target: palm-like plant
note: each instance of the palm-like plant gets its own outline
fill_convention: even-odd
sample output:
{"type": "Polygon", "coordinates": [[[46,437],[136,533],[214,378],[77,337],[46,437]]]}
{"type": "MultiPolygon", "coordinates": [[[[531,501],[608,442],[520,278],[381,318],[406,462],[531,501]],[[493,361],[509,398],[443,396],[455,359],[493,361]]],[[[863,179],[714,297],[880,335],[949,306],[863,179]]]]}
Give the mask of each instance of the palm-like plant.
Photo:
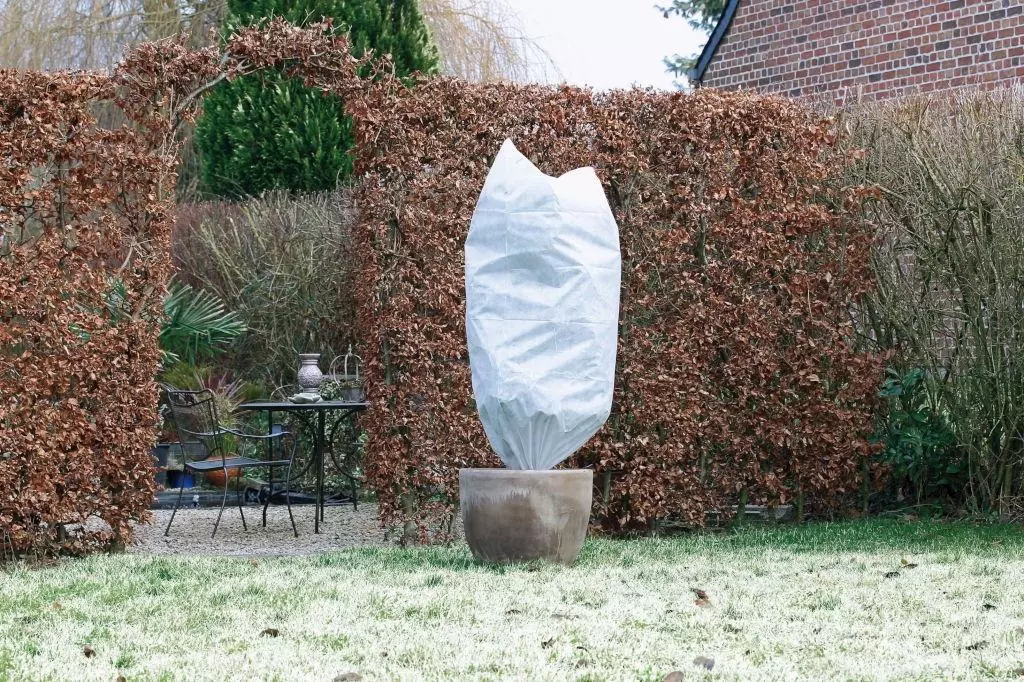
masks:
{"type": "Polygon", "coordinates": [[[247,329],[245,324],[235,312],[227,310],[220,298],[210,292],[194,289],[188,284],[172,283],[163,304],[166,316],[159,338],[160,345],[170,362],[179,360],[192,364],[213,356],[217,351],[222,350],[247,329]]]}

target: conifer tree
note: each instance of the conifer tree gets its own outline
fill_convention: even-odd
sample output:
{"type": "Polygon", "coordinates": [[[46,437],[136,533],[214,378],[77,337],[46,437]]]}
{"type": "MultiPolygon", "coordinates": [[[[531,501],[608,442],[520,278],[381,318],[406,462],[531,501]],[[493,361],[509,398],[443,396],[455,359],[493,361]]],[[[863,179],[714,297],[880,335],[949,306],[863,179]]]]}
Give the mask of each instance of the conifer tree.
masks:
{"type": "MultiPolygon", "coordinates": [[[[332,188],[351,174],[352,122],[337,98],[306,86],[297,78],[290,78],[275,72],[264,72],[220,84],[205,100],[203,113],[196,130],[203,188],[208,193],[229,197],[255,195],[267,190],[317,191],[332,188]]],[[[371,49],[376,54],[391,54],[398,75],[436,72],[439,59],[415,0],[229,0],[230,13],[224,29],[228,32],[278,15],[299,26],[330,18],[335,29],[348,33],[356,57],[371,49]]]]}

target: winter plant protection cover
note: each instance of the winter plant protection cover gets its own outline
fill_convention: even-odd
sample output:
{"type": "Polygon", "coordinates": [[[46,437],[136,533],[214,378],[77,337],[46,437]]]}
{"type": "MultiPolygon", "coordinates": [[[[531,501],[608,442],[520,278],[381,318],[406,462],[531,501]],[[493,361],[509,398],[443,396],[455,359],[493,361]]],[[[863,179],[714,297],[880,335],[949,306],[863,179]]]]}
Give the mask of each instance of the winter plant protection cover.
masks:
{"type": "Polygon", "coordinates": [[[465,249],[467,339],[475,401],[490,445],[509,469],[547,470],[565,460],[595,434],[609,416],[613,394],[621,270],[618,229],[600,183],[592,167],[576,169],[557,178],[543,174],[506,139],[493,164],[474,212],[465,249]]]}

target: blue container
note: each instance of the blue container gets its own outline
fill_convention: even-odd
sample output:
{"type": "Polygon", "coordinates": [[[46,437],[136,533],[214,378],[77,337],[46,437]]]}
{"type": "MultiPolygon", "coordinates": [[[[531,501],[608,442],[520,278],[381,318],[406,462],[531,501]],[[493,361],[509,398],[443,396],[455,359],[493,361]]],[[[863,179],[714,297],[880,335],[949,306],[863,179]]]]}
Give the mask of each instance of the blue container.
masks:
{"type": "Polygon", "coordinates": [[[183,487],[187,489],[194,487],[194,480],[192,475],[190,472],[186,472],[174,470],[167,471],[167,488],[176,488],[183,487]]]}

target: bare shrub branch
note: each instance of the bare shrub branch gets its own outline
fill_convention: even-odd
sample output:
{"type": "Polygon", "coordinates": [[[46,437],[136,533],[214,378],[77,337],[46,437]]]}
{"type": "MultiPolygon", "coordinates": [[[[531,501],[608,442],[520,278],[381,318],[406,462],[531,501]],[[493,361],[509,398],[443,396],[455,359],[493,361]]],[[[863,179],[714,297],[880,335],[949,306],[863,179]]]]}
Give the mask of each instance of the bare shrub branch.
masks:
{"type": "Polygon", "coordinates": [[[999,510],[1024,490],[1024,232],[1024,89],[992,91],[968,90],[866,106],[847,117],[852,142],[870,152],[855,169],[855,180],[878,185],[881,199],[869,205],[869,215],[882,232],[872,265],[879,285],[871,299],[867,321],[877,341],[898,351],[894,363],[926,370],[932,407],[949,420],[969,469],[968,501],[975,510],[999,510]]]}

